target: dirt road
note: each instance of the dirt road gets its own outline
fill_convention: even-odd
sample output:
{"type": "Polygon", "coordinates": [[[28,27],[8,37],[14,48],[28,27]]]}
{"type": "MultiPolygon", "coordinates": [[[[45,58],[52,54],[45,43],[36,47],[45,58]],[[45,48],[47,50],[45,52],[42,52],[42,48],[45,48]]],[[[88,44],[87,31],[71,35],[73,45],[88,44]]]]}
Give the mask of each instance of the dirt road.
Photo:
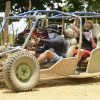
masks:
{"type": "Polygon", "coordinates": [[[36,91],[26,92],[15,93],[11,91],[10,91],[4,87],[3,89],[1,85],[0,92],[0,100],[100,100],[100,79],[94,79],[90,78],[88,79],[81,79],[77,80],[73,79],[65,80],[67,79],[56,80],[44,82],[40,82],[40,83],[35,90],[36,91]]]}

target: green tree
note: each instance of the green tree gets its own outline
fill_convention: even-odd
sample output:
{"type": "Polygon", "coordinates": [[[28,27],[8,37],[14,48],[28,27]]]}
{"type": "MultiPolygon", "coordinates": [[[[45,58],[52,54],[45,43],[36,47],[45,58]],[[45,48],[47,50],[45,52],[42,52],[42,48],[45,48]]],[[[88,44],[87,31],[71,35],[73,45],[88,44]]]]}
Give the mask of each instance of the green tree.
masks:
{"type": "MultiPolygon", "coordinates": [[[[51,7],[49,8],[54,9],[55,5],[54,3],[60,3],[63,1],[61,0],[31,0],[32,5],[32,9],[36,9],[40,10],[41,9],[42,10],[47,8],[45,7],[51,7]]],[[[11,0],[11,9],[12,13],[19,13],[23,12],[28,11],[29,7],[29,0],[11,0]]],[[[0,0],[0,11],[4,11],[5,10],[6,2],[8,0],[0,0]]]]}
{"type": "Polygon", "coordinates": [[[100,11],[100,0],[84,0],[87,2],[88,6],[87,7],[87,11],[94,11],[99,13],[100,11]]]}
{"type": "Polygon", "coordinates": [[[73,12],[74,11],[82,11],[84,8],[83,3],[84,5],[84,0],[66,0],[65,3],[66,3],[63,9],[67,11],[73,12]]]}
{"type": "Polygon", "coordinates": [[[71,12],[76,11],[91,11],[100,12],[100,6],[99,8],[100,4],[100,0],[65,0],[65,6],[63,7],[63,11],[67,11],[71,12]]]}

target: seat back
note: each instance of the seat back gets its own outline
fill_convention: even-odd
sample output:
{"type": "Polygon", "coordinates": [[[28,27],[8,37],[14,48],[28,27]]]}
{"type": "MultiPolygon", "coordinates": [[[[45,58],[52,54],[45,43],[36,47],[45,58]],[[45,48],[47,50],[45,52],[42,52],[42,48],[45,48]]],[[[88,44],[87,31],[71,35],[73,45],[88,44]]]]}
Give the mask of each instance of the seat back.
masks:
{"type": "Polygon", "coordinates": [[[70,29],[64,29],[64,36],[66,40],[66,42],[67,42],[69,47],[73,45],[77,45],[77,41],[75,37],[74,31],[73,30],[69,28],[70,29]]]}
{"type": "Polygon", "coordinates": [[[100,33],[97,38],[97,46],[95,47],[100,48],[100,33]]]}
{"type": "Polygon", "coordinates": [[[99,24],[93,24],[93,28],[92,31],[93,35],[97,40],[97,38],[100,33],[100,28],[99,24]]]}
{"type": "Polygon", "coordinates": [[[64,29],[64,34],[65,38],[74,38],[74,34],[73,30],[69,28],[70,29],[64,29]]]}
{"type": "Polygon", "coordinates": [[[92,28],[93,37],[97,39],[97,48],[100,47],[100,25],[98,24],[93,24],[93,30],[92,28]]]}
{"type": "Polygon", "coordinates": [[[97,49],[92,50],[89,61],[87,67],[86,72],[91,73],[100,72],[100,48],[95,48],[97,49]]]}

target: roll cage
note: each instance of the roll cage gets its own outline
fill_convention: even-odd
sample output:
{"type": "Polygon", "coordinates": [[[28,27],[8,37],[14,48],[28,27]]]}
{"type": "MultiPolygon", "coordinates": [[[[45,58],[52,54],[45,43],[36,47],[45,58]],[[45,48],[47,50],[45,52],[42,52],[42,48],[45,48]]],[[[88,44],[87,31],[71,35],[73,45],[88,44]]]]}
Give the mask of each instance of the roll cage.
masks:
{"type": "MultiPolygon", "coordinates": [[[[27,43],[29,40],[32,34],[32,33],[36,27],[37,24],[39,19],[46,19],[44,20],[49,19],[59,19],[72,18],[76,18],[80,20],[80,36],[79,34],[80,38],[79,45],[79,49],[81,49],[82,37],[82,18],[94,18],[92,17],[99,18],[100,16],[100,14],[99,13],[91,12],[71,12],[67,13],[55,10],[33,10],[23,13],[13,16],[10,16],[5,19],[4,17],[2,27],[0,30],[0,32],[1,34],[3,30],[7,21],[7,20],[12,19],[28,18],[36,19],[35,20],[35,21],[32,28],[29,33],[29,34],[24,43],[22,47],[24,49],[26,47],[27,43]],[[39,16],[37,15],[42,15],[42,14],[46,16],[39,16]],[[51,13],[52,16],[50,16],[51,13]]],[[[62,23],[65,23],[63,21],[62,19],[62,23]]]]}

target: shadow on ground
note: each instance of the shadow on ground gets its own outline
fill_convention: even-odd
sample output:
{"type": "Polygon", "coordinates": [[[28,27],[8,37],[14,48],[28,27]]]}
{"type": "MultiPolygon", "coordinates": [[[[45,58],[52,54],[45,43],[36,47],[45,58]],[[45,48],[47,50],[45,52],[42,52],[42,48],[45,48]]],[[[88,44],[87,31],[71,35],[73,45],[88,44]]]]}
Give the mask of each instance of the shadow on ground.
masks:
{"type": "Polygon", "coordinates": [[[0,84],[0,89],[7,88],[4,82],[3,82],[1,83],[0,84]]]}
{"type": "MultiPolygon", "coordinates": [[[[77,85],[75,86],[80,85],[86,85],[84,86],[91,85],[100,85],[100,78],[92,78],[78,79],[72,79],[68,78],[70,79],[67,78],[65,79],[57,79],[53,80],[39,81],[38,85],[36,87],[33,91],[39,91],[39,88],[43,88],[52,87],[67,86],[74,86],[77,85]]],[[[2,92],[8,94],[13,93],[18,93],[10,90],[8,89],[5,91],[2,92]]],[[[0,83],[0,89],[7,88],[4,83],[3,85],[2,83],[2,86],[0,83]]]]}
{"type": "Polygon", "coordinates": [[[44,81],[40,81],[36,87],[38,88],[39,86],[39,88],[46,87],[50,87],[61,86],[65,86],[70,85],[68,86],[77,85],[88,85],[92,84],[93,86],[93,84],[100,85],[100,78],[92,78],[78,79],[72,79],[68,78],[70,79],[62,79],[50,80],[44,81]]]}

